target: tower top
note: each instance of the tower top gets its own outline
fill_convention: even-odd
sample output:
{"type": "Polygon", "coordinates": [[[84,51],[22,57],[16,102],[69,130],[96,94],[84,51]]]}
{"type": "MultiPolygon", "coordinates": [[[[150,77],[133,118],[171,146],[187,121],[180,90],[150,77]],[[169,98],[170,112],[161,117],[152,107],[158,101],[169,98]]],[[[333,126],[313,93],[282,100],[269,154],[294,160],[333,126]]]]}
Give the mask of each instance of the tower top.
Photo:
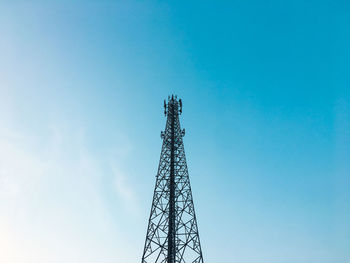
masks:
{"type": "Polygon", "coordinates": [[[169,110],[173,110],[173,108],[176,112],[177,113],[182,114],[182,100],[180,99],[178,99],[177,95],[170,95],[172,96],[168,96],[168,101],[164,100],[164,113],[166,117],[167,113],[169,113],[169,110]]]}

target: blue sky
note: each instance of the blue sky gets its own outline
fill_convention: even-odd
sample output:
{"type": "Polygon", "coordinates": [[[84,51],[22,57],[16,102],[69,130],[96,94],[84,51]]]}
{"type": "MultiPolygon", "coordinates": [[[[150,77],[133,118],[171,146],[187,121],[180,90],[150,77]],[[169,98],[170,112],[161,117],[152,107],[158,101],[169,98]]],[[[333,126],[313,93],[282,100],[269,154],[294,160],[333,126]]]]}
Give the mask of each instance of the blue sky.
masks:
{"type": "Polygon", "coordinates": [[[140,262],[161,146],[160,131],[164,128],[163,99],[174,93],[183,99],[184,109],[181,121],[187,133],[184,139],[205,262],[273,263],[350,263],[350,81],[349,77],[350,11],[348,1],[175,1],[78,1],[0,1],[0,261],[6,263],[43,262],[116,262],[127,263],[140,262]]]}

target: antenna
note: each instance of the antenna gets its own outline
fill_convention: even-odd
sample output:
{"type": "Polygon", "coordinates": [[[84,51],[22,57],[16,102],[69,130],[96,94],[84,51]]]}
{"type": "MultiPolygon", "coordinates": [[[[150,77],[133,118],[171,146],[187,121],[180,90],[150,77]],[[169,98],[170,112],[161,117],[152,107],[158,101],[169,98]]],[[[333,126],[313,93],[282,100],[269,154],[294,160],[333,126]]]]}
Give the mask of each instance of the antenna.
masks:
{"type": "Polygon", "coordinates": [[[167,105],[165,99],[164,102],[164,113],[165,117],[167,112],[166,113],[167,108],[167,105]]]}
{"type": "Polygon", "coordinates": [[[179,99],[180,109],[180,114],[182,114],[182,101],[183,100],[179,99]]]}

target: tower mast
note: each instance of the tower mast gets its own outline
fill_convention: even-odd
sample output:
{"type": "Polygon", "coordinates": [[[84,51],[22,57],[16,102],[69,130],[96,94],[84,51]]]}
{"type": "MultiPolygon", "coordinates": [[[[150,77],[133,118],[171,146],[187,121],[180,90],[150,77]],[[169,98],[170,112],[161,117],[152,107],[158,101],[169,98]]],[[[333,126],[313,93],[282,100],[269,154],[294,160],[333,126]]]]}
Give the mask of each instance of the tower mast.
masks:
{"type": "MultiPolygon", "coordinates": [[[[175,263],[175,166],[174,162],[175,158],[175,103],[169,104],[169,109],[170,113],[168,118],[171,118],[171,124],[170,131],[171,129],[170,158],[170,171],[169,190],[170,194],[169,199],[169,223],[168,246],[168,258],[167,263],[175,263]]],[[[172,96],[172,101],[174,101],[173,98],[172,96]]]]}
{"type": "Polygon", "coordinates": [[[183,141],[183,137],[185,133],[180,127],[179,115],[182,113],[182,101],[177,99],[177,97],[172,96],[168,98],[168,103],[164,102],[164,107],[167,118],[165,131],[160,133],[163,142],[153,198],[151,211],[148,226],[144,250],[142,258],[142,263],[191,263],[203,263],[203,259],[193,201],[184,148],[183,141]]]}

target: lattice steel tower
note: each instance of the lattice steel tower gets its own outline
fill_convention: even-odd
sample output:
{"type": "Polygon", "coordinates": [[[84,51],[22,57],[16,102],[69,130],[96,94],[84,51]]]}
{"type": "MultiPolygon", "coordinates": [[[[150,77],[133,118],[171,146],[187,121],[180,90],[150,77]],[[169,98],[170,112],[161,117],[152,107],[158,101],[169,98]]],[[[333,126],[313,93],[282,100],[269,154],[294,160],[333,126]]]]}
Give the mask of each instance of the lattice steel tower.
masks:
{"type": "Polygon", "coordinates": [[[164,112],[167,117],[165,132],[161,131],[161,137],[163,141],[154,194],[147,232],[144,250],[142,258],[142,263],[203,263],[203,259],[194,207],[191,190],[189,177],[185,155],[183,138],[185,131],[180,128],[179,116],[182,112],[182,101],[173,96],[168,98],[168,103],[164,102],[164,112]]]}

